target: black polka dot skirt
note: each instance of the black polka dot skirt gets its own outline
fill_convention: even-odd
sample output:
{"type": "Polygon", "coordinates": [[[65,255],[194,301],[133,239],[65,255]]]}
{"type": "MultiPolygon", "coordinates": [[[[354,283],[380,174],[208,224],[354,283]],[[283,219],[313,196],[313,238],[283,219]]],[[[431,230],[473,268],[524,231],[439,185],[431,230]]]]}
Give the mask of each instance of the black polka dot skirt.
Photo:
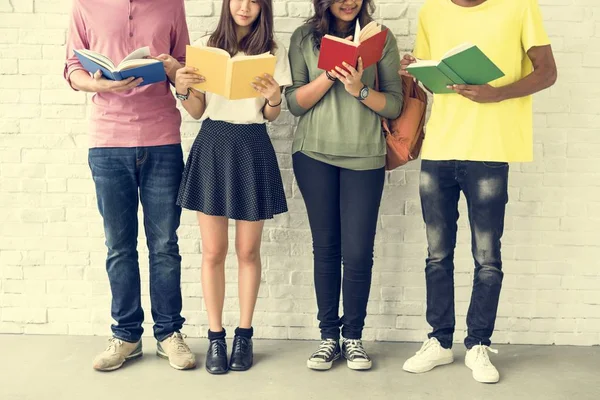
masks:
{"type": "Polygon", "coordinates": [[[184,171],[177,202],[181,207],[214,216],[224,216],[235,220],[256,221],[274,218],[273,216],[287,211],[287,204],[279,168],[274,149],[267,132],[266,124],[235,124],[207,119],[203,121],[202,126],[191,148],[184,171]]]}

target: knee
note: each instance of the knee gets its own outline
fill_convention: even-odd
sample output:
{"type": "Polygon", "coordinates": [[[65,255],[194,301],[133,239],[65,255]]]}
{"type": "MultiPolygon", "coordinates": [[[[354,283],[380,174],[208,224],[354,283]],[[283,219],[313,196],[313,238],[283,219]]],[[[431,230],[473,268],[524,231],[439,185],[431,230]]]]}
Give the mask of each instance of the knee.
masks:
{"type": "Polygon", "coordinates": [[[215,246],[203,246],[202,251],[202,255],[203,265],[207,267],[223,267],[224,265],[227,254],[227,245],[219,245],[215,246]]]}
{"type": "Polygon", "coordinates": [[[476,269],[475,276],[475,281],[479,282],[487,286],[497,286],[501,285],[503,278],[503,273],[499,266],[482,266],[476,269]]]}
{"type": "Polygon", "coordinates": [[[313,233],[313,249],[315,260],[326,262],[332,262],[339,261],[341,257],[341,240],[339,235],[334,232],[328,232],[326,233],[313,233]]]}
{"type": "Polygon", "coordinates": [[[355,246],[344,250],[342,255],[344,266],[344,271],[351,271],[355,273],[366,273],[370,274],[373,264],[373,248],[366,248],[359,246],[355,246]]]}
{"type": "Polygon", "coordinates": [[[255,265],[260,263],[260,247],[243,247],[239,246],[235,248],[238,260],[239,266],[246,265],[255,265]]]}

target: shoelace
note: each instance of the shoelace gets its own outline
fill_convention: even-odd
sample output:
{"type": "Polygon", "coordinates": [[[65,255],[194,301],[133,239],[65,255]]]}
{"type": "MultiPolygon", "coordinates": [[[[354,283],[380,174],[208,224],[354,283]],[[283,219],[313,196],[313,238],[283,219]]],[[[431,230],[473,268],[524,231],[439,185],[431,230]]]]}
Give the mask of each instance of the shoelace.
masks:
{"type": "Polygon", "coordinates": [[[221,339],[216,339],[211,342],[211,347],[212,355],[216,357],[219,357],[226,356],[227,351],[226,348],[226,344],[225,340],[221,339]]]}
{"type": "Polygon", "coordinates": [[[310,357],[313,358],[320,358],[329,359],[334,352],[336,348],[337,343],[333,340],[324,340],[320,342],[319,349],[310,357]]]}
{"type": "Polygon", "coordinates": [[[428,340],[422,345],[421,349],[416,352],[417,355],[420,355],[424,353],[430,349],[435,345],[436,341],[436,339],[432,338],[428,340]]]}
{"type": "Polygon", "coordinates": [[[176,332],[171,337],[171,342],[175,344],[176,350],[181,353],[187,353],[191,352],[190,348],[187,345],[184,340],[186,336],[180,333],[176,332]]]}
{"type": "Polygon", "coordinates": [[[351,359],[358,358],[369,359],[368,355],[365,350],[361,340],[352,339],[348,339],[343,343],[346,347],[348,355],[351,359]]]}
{"type": "Polygon", "coordinates": [[[249,346],[249,344],[248,339],[244,337],[238,336],[234,342],[234,351],[236,352],[243,353],[241,354],[246,353],[249,346]]]}
{"type": "Polygon", "coordinates": [[[113,337],[108,340],[109,342],[109,344],[106,350],[107,351],[117,352],[118,347],[122,346],[123,345],[123,341],[114,337],[113,337]]]}
{"type": "Polygon", "coordinates": [[[481,345],[475,350],[476,352],[476,361],[480,360],[481,363],[486,367],[492,365],[490,360],[489,358],[488,351],[494,353],[494,354],[498,354],[498,350],[490,348],[489,346],[485,346],[481,345]]]}

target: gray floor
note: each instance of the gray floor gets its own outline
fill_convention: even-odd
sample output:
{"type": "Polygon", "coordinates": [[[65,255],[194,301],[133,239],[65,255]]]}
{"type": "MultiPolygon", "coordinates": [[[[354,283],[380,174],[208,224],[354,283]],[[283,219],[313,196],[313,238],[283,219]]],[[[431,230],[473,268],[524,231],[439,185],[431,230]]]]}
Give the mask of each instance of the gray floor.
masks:
{"type": "Polygon", "coordinates": [[[600,347],[504,346],[496,346],[500,353],[492,358],[501,373],[501,382],[495,385],[485,385],[475,382],[464,364],[464,349],[455,347],[456,362],[423,375],[412,375],[401,371],[403,361],[420,347],[415,343],[366,343],[367,348],[374,359],[375,365],[371,371],[359,372],[349,370],[343,361],[337,362],[331,371],[323,372],[310,371],[305,366],[305,359],[315,347],[315,342],[299,341],[255,341],[255,365],[250,371],[219,376],[209,375],[203,367],[206,339],[189,339],[190,347],[196,352],[201,367],[191,371],[177,371],[169,367],[167,362],[155,356],[155,344],[149,339],[145,340],[145,356],[115,372],[101,373],[93,371],[90,365],[94,355],[104,348],[107,339],[96,337],[27,336],[0,335],[0,400],[24,399],[50,400],[187,399],[328,399],[532,399],[600,399],[600,347]]]}

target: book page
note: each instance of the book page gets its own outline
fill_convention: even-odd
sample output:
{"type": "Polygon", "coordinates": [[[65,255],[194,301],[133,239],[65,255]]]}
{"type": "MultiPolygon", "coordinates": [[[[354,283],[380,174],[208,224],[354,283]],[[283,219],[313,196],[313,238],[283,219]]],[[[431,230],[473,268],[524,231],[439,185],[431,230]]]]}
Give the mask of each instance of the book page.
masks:
{"type": "Polygon", "coordinates": [[[360,42],[361,27],[359,21],[359,20],[357,17],[355,28],[355,30],[353,38],[353,42],[357,44],[361,43],[360,42]]]}
{"type": "Polygon", "coordinates": [[[364,42],[378,33],[382,31],[382,27],[374,21],[373,21],[363,28],[360,34],[360,42],[364,42]]]}
{"type": "Polygon", "coordinates": [[[464,43],[451,49],[446,52],[442,58],[443,59],[448,58],[472,47],[476,46],[470,43],[464,43]]]}
{"type": "Polygon", "coordinates": [[[115,71],[115,67],[113,62],[107,57],[99,53],[90,50],[84,49],[79,50],[75,50],[82,55],[111,71],[115,71]]]}
{"type": "Polygon", "coordinates": [[[142,59],[151,55],[150,50],[148,46],[137,49],[124,58],[121,63],[131,60],[136,59],[142,59]]]}
{"type": "Polygon", "coordinates": [[[126,60],[119,64],[119,69],[117,70],[122,71],[141,66],[146,65],[157,63],[162,63],[161,61],[153,59],[133,59],[129,60],[126,60]]]}

